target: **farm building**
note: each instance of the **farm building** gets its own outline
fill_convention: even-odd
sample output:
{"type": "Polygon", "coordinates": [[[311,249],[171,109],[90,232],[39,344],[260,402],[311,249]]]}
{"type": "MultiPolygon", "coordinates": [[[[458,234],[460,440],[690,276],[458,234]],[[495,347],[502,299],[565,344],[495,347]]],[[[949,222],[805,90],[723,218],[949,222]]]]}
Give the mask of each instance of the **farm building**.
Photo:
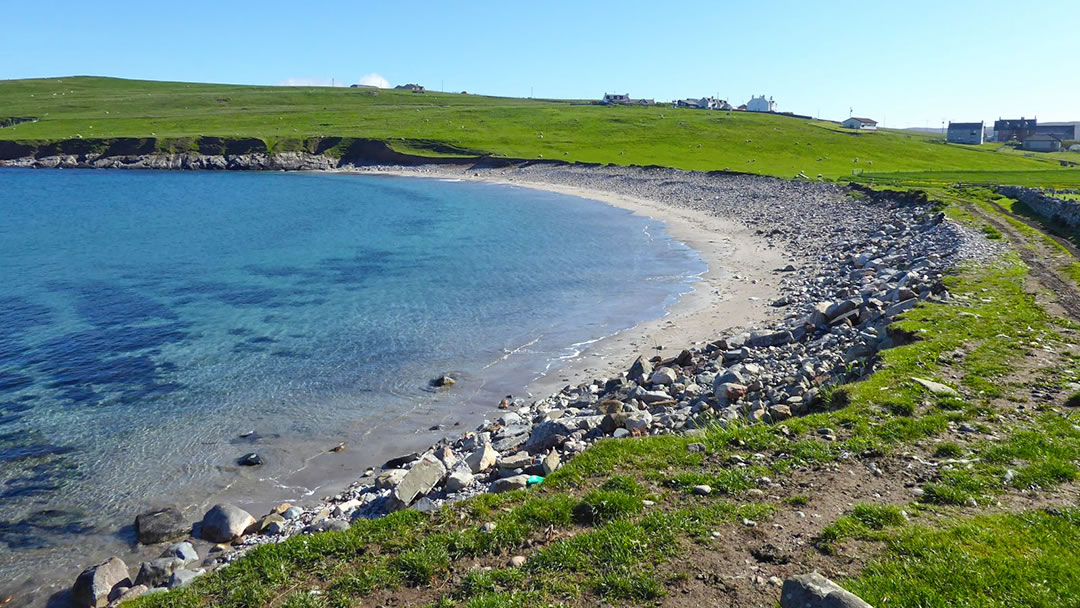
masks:
{"type": "Polygon", "coordinates": [[[775,112],[777,107],[776,103],[771,96],[767,100],[763,94],[759,97],[753,97],[746,105],[747,111],[756,112],[775,112]]]}
{"type": "Polygon", "coordinates": [[[623,105],[632,103],[629,94],[613,94],[605,93],[601,101],[601,104],[606,105],[623,105]]]}
{"type": "Polygon", "coordinates": [[[859,130],[876,130],[877,126],[877,122],[868,118],[854,117],[850,117],[841,123],[841,126],[845,128],[859,130]]]}
{"type": "Polygon", "coordinates": [[[426,88],[421,85],[410,83],[407,84],[401,85],[396,86],[395,89],[402,90],[407,90],[411,91],[415,93],[424,93],[426,88]]]}
{"type": "Polygon", "coordinates": [[[1015,139],[1022,142],[1028,137],[1036,134],[1036,119],[1026,119],[1022,117],[1021,119],[1000,119],[994,122],[994,136],[996,141],[1005,142],[1015,139]]]}
{"type": "Polygon", "coordinates": [[[1061,140],[1053,135],[1031,135],[1024,139],[1022,146],[1022,150],[1041,152],[1055,152],[1061,150],[1061,140]]]}
{"type": "Polygon", "coordinates": [[[698,99],[694,98],[678,99],[673,103],[673,107],[679,108],[700,109],[704,109],[708,108],[708,102],[706,98],[702,98],[698,99]]]}
{"type": "Polygon", "coordinates": [[[980,145],[984,142],[984,124],[981,120],[980,122],[949,122],[946,140],[949,143],[980,145]]]}
{"type": "Polygon", "coordinates": [[[1080,122],[1053,122],[1049,123],[1043,123],[1036,125],[1035,134],[1040,135],[1051,135],[1062,140],[1080,140],[1080,122]]]}

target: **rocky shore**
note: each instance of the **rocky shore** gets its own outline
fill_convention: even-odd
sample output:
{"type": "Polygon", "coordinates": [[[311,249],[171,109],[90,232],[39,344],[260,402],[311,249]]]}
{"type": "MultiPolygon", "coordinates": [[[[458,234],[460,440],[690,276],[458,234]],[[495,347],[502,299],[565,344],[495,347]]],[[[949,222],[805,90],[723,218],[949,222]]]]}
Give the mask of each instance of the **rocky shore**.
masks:
{"type": "MultiPolygon", "coordinates": [[[[229,504],[213,506],[193,527],[177,510],[165,508],[140,515],[136,525],[141,542],[162,546],[162,556],[131,568],[115,557],[81,573],[71,593],[79,606],[101,606],[137,595],[184,585],[260,544],[278,542],[295,535],[346,528],[352,520],[379,516],[405,508],[427,511],[485,492],[503,492],[533,486],[596,441],[662,434],[700,434],[707,424],[769,424],[811,412],[822,404],[827,387],[869,374],[878,363],[877,353],[909,338],[889,331],[890,322],[922,301],[951,301],[942,279],[947,270],[965,259],[991,259],[998,250],[981,237],[950,221],[924,201],[897,199],[848,190],[833,184],[687,172],[664,169],[526,164],[508,167],[348,167],[354,170],[502,181],[540,187],[560,185],[631,196],[736,221],[752,229],[761,241],[784,247],[796,260],[781,270],[781,295],[769,303],[780,320],[724,335],[701,336],[701,346],[683,350],[628,353],[624,372],[579,383],[538,400],[506,399],[492,406],[491,418],[473,430],[438,442],[425,451],[401,455],[365,472],[344,491],[311,506],[281,505],[259,518],[229,504]]],[[[832,429],[818,430],[825,441],[836,437],[832,429]]],[[[930,390],[949,390],[931,382],[930,390]]]]}

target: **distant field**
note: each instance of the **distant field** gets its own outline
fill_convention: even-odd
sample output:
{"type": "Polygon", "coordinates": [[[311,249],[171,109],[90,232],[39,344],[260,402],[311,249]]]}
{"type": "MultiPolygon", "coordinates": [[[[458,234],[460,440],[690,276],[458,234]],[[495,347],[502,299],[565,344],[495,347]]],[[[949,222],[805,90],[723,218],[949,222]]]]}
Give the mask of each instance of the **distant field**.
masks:
{"type": "Polygon", "coordinates": [[[850,178],[855,174],[932,176],[947,180],[976,171],[1007,183],[1080,184],[1080,169],[1059,169],[1059,158],[1030,157],[987,147],[968,147],[942,144],[939,136],[908,131],[848,132],[829,122],[740,112],[713,112],[662,107],[602,107],[564,101],[514,99],[455,94],[316,87],[266,87],[135,81],[103,78],[75,77],[0,82],[0,117],[38,117],[40,121],[0,129],[0,140],[55,141],[76,138],[152,137],[162,139],[208,136],[261,138],[273,149],[292,149],[300,139],[319,136],[369,138],[387,141],[395,150],[426,155],[490,155],[517,158],[666,166],[691,170],[731,170],[791,178],[800,172],[812,178],[850,178]]]}

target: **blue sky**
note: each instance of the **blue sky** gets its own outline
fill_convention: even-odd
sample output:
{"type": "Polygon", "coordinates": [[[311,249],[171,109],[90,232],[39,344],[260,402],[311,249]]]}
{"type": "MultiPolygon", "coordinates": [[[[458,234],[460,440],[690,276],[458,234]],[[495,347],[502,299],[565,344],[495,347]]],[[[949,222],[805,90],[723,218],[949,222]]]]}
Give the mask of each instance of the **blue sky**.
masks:
{"type": "Polygon", "coordinates": [[[54,0],[48,3],[4,2],[0,57],[0,79],[86,74],[149,79],[258,84],[354,82],[382,77],[391,84],[418,82],[431,88],[513,96],[599,98],[605,90],[661,100],[715,94],[741,104],[757,93],[775,97],[781,110],[842,120],[853,111],[892,126],[940,126],[943,120],[992,120],[1000,116],[1037,116],[1041,121],[1080,120],[1080,62],[1075,45],[1080,37],[1080,0],[844,2],[803,0],[682,2],[502,1],[324,2],[319,0],[242,2],[190,0],[178,2],[54,0]]]}

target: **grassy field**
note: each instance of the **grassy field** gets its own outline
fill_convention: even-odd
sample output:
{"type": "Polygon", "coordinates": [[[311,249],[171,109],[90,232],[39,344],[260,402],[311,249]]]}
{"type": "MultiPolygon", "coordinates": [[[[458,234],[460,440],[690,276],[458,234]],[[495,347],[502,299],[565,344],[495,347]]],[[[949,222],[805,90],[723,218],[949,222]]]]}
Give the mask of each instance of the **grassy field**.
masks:
{"type": "Polygon", "coordinates": [[[0,82],[0,117],[37,117],[40,121],[0,129],[0,140],[55,141],[76,138],[154,137],[164,139],[206,136],[262,138],[272,149],[295,149],[299,140],[312,137],[353,137],[386,140],[398,151],[432,155],[434,149],[462,154],[620,164],[657,165],[696,170],[729,170],[792,178],[800,172],[810,177],[847,178],[859,173],[878,175],[909,171],[913,177],[944,176],[950,180],[971,171],[986,172],[1001,183],[1080,184],[1080,169],[1061,169],[1058,158],[1002,153],[993,148],[946,145],[935,136],[906,131],[848,132],[829,122],[740,112],[711,112],[663,107],[604,107],[571,102],[363,89],[237,86],[74,77],[0,82]]]}

